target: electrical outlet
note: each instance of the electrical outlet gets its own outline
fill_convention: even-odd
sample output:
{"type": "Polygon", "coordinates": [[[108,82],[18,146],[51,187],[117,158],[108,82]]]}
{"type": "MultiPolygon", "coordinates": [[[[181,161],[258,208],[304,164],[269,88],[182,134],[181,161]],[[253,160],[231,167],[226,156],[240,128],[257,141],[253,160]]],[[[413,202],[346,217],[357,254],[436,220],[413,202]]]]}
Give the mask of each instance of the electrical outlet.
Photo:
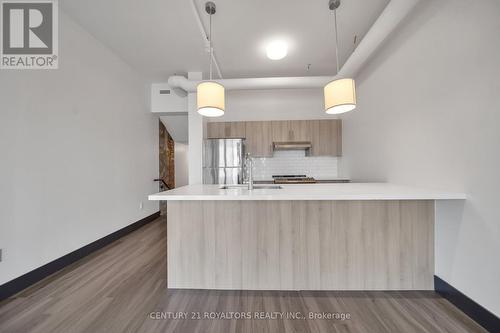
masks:
{"type": "Polygon", "coordinates": [[[139,204],[139,209],[142,210],[143,208],[143,204],[142,200],[139,204]]]}

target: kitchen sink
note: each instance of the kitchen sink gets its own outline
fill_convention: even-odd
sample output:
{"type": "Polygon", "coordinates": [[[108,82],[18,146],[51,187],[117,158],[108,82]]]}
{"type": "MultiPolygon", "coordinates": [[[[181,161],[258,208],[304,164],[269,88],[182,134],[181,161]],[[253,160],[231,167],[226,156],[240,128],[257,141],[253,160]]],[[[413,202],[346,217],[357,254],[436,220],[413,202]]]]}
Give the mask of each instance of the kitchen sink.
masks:
{"type": "MultiPolygon", "coordinates": [[[[282,187],[281,186],[273,185],[254,185],[253,189],[255,190],[258,189],[282,189],[282,187]]],[[[227,185],[220,187],[220,189],[248,189],[248,186],[246,185],[227,185]]]]}
{"type": "Polygon", "coordinates": [[[282,187],[277,185],[254,185],[254,189],[282,189],[282,187]]]}
{"type": "Polygon", "coordinates": [[[220,189],[243,189],[247,188],[247,185],[223,185],[225,186],[221,186],[220,189]]]}

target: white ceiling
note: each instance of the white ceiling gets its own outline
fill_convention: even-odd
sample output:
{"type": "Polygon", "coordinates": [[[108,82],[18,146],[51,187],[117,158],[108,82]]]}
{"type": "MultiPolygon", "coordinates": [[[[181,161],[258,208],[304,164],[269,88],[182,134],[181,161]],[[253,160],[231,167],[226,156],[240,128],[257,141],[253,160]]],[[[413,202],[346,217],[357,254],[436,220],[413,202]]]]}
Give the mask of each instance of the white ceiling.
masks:
{"type": "MultiPolygon", "coordinates": [[[[328,0],[215,0],[217,12],[213,18],[213,44],[223,78],[323,75],[334,75],[335,68],[333,14],[328,9],[328,0]],[[266,42],[274,38],[284,38],[291,44],[288,55],[284,60],[274,61],[267,59],[264,48],[266,42]],[[308,72],[307,65],[311,64],[308,72]]],[[[152,81],[163,81],[173,74],[184,74],[190,71],[208,72],[208,55],[204,47],[204,43],[189,0],[64,0],[60,2],[62,9],[93,35],[113,50],[118,55],[152,81]]],[[[353,40],[355,35],[361,40],[390,0],[343,0],[338,12],[340,52],[341,64],[347,59],[354,49],[353,40]]],[[[204,20],[205,27],[208,28],[208,16],[204,10],[204,0],[194,0],[204,20]]]]}

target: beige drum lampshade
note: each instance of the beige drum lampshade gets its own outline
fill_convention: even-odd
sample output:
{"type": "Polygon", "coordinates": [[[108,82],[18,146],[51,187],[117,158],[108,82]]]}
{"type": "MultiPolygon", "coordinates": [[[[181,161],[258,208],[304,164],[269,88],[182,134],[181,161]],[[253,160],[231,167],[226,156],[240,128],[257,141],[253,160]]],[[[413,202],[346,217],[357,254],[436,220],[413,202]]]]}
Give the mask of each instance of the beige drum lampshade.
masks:
{"type": "Polygon", "coordinates": [[[356,107],[356,100],[355,81],[349,78],[345,78],[332,81],[324,87],[324,92],[325,112],[329,114],[338,114],[343,113],[354,110],[356,107]]]}
{"type": "Polygon", "coordinates": [[[198,84],[197,89],[197,101],[198,113],[204,116],[209,117],[218,117],[224,115],[225,109],[225,91],[224,87],[220,84],[216,82],[210,81],[206,81],[198,84]]]}

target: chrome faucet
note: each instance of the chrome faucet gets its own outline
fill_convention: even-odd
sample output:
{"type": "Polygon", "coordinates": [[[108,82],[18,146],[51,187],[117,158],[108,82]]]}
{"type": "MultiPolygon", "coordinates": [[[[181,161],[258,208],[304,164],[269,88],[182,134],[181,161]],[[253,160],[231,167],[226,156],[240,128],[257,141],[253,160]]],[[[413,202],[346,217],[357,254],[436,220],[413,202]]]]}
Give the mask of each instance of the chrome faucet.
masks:
{"type": "Polygon", "coordinates": [[[253,174],[253,160],[249,153],[247,153],[246,156],[246,164],[248,179],[248,190],[252,190],[254,189],[253,174]]]}

